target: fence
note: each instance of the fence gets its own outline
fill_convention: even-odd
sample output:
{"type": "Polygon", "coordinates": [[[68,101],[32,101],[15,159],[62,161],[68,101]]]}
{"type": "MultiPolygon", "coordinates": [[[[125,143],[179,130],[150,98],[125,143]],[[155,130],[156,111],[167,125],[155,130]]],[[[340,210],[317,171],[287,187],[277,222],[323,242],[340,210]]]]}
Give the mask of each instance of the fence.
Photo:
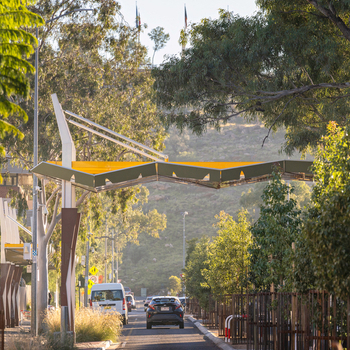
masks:
{"type": "Polygon", "coordinates": [[[217,328],[220,336],[224,335],[225,320],[229,315],[233,315],[231,322],[231,344],[246,344],[247,350],[330,350],[332,342],[341,342],[345,349],[350,342],[350,302],[342,300],[326,292],[310,291],[306,294],[290,293],[272,293],[236,294],[223,296],[217,301],[210,297],[207,312],[200,309],[198,302],[192,304],[194,309],[199,310],[194,316],[202,315],[202,322],[210,328],[217,328]]]}

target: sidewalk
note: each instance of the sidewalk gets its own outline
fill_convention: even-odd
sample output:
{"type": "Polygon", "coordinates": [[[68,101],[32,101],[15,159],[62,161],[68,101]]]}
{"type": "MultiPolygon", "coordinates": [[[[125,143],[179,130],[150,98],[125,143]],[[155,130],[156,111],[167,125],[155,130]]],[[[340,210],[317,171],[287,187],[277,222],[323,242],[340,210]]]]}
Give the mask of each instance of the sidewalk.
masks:
{"type": "Polygon", "coordinates": [[[192,315],[186,315],[187,319],[193,323],[197,327],[199,331],[203,334],[209,339],[217,345],[220,349],[225,350],[244,350],[246,349],[246,345],[235,345],[235,347],[234,347],[229,343],[224,342],[224,337],[219,337],[218,335],[218,331],[216,330],[210,331],[204,326],[199,322],[201,321],[196,319],[191,316],[192,315]]]}
{"type": "MultiPolygon", "coordinates": [[[[6,328],[4,333],[5,337],[5,349],[16,349],[15,342],[19,341],[22,343],[27,341],[26,337],[31,338],[30,329],[31,325],[30,324],[30,320],[24,319],[26,320],[22,321],[20,326],[12,328],[6,328]]],[[[119,344],[115,344],[110,341],[98,341],[96,342],[90,342],[78,343],[75,345],[77,349],[82,350],[105,350],[107,349],[112,350],[118,348],[119,344]]]]}

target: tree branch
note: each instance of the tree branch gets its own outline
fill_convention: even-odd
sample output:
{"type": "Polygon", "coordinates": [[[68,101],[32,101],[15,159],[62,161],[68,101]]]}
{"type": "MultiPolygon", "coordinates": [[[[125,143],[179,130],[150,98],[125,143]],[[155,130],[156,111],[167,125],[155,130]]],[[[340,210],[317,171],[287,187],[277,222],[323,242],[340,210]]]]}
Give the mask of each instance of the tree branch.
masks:
{"type": "Polygon", "coordinates": [[[51,237],[55,227],[57,223],[60,219],[61,218],[61,214],[57,215],[58,208],[60,196],[60,193],[58,193],[56,197],[55,206],[54,205],[54,210],[51,222],[44,238],[44,242],[46,246],[48,242],[51,237]],[[59,216],[59,220],[58,218],[59,216]]]}
{"type": "Polygon", "coordinates": [[[350,41],[350,31],[349,27],[347,27],[342,19],[338,16],[336,14],[334,7],[330,1],[329,5],[329,9],[326,8],[320,5],[317,0],[307,0],[310,4],[314,6],[314,7],[331,21],[332,21],[335,26],[339,29],[347,40],[350,41]]]}
{"type": "Polygon", "coordinates": [[[281,112],[274,121],[270,127],[267,134],[264,138],[262,144],[261,148],[262,147],[263,147],[266,140],[268,138],[271,131],[273,127],[276,123],[277,121],[283,113],[289,103],[297,97],[299,96],[297,95],[296,95],[292,97],[285,105],[281,112]]]}

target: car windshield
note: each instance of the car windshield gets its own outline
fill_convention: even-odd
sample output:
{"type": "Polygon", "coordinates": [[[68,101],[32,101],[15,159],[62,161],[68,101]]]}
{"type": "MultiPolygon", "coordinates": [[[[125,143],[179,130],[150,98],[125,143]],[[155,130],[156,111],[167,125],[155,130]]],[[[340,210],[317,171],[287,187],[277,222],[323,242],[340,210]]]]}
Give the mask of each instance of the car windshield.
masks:
{"type": "Polygon", "coordinates": [[[122,290],[102,290],[100,291],[92,291],[91,294],[91,299],[93,302],[106,301],[104,300],[118,301],[123,299],[123,295],[122,290]]]}
{"type": "Polygon", "coordinates": [[[153,301],[153,303],[169,303],[169,302],[171,303],[178,302],[178,300],[174,298],[154,298],[153,301]]]}

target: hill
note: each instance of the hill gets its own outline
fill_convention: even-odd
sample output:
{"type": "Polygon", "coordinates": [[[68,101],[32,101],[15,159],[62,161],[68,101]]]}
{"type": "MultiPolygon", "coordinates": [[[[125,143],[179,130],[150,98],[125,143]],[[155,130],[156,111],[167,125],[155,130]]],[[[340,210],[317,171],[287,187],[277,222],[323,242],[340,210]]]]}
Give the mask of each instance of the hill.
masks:
{"type": "MultiPolygon", "coordinates": [[[[186,240],[205,235],[212,236],[216,234],[216,230],[213,226],[216,222],[215,216],[223,210],[235,217],[237,212],[240,208],[239,202],[242,192],[248,191],[249,185],[227,188],[218,190],[199,187],[192,185],[185,185],[156,182],[145,185],[150,190],[149,203],[145,206],[145,210],[157,209],[158,211],[167,215],[167,227],[160,235],[158,239],[140,235],[140,245],[128,245],[123,252],[123,261],[120,266],[119,275],[123,282],[134,290],[138,296],[142,287],[148,289],[148,294],[159,293],[163,288],[166,292],[168,278],[172,275],[180,276],[183,257],[183,221],[181,213],[185,211],[189,213],[186,217],[186,240]]],[[[300,159],[300,153],[289,158],[279,152],[284,141],[284,132],[280,131],[270,136],[261,148],[262,142],[268,131],[259,123],[248,124],[241,118],[237,117],[223,127],[220,132],[213,129],[208,129],[207,133],[200,137],[192,134],[186,129],[181,135],[177,129],[169,130],[169,136],[166,141],[166,153],[171,161],[269,161],[285,159],[300,159]]],[[[307,160],[313,159],[308,155],[307,160]]]]}

